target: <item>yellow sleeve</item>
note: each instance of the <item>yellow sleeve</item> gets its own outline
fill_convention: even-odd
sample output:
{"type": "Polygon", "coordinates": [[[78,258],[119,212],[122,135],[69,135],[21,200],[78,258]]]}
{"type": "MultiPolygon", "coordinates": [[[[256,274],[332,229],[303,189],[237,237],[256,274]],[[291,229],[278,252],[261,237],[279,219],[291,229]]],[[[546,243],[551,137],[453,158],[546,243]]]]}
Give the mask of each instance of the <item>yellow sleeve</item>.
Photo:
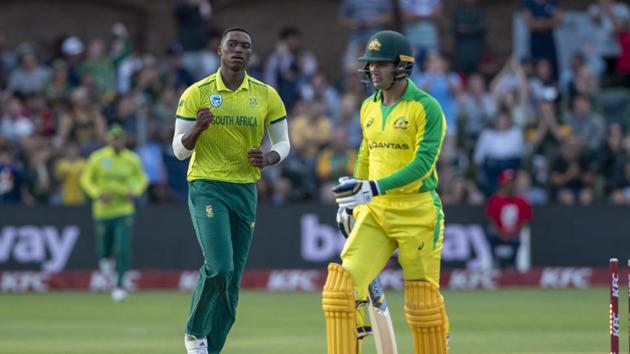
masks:
{"type": "MultiPolygon", "coordinates": [[[[367,141],[364,137],[359,148],[358,152],[354,166],[354,177],[365,180],[369,180],[369,150],[367,141]]],[[[361,127],[364,127],[363,120],[365,116],[365,109],[366,105],[364,103],[361,107],[360,117],[361,123],[361,127]]]]}
{"type": "Polygon", "coordinates": [[[268,109],[267,114],[265,118],[265,124],[268,125],[278,122],[286,118],[287,113],[284,105],[279,95],[273,87],[267,85],[268,89],[268,109]]]}
{"type": "Polygon", "coordinates": [[[132,166],[133,170],[132,171],[133,176],[131,186],[131,192],[136,196],[140,196],[144,192],[148,185],[148,179],[145,173],[141,162],[138,156],[134,154],[132,157],[132,162],[133,160],[132,166]]]}
{"type": "Polygon", "coordinates": [[[196,116],[197,110],[201,107],[198,90],[196,86],[190,86],[183,92],[180,99],[178,103],[178,107],[176,112],[176,116],[178,119],[191,120],[193,121],[196,120],[196,116]]]}
{"type": "Polygon", "coordinates": [[[89,197],[93,199],[97,198],[101,193],[95,181],[98,163],[98,159],[91,155],[82,173],[80,178],[80,182],[81,186],[89,197]]]}

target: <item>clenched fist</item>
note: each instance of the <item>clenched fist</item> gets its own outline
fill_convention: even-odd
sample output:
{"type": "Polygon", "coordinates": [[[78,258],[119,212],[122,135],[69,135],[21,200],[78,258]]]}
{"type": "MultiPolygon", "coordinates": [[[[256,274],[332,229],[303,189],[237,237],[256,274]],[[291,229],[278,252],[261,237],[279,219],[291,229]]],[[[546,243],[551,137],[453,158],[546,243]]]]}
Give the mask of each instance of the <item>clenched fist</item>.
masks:
{"type": "Polygon", "coordinates": [[[207,129],[213,121],[214,117],[209,108],[205,107],[204,108],[200,108],[197,112],[196,116],[196,120],[194,129],[198,130],[199,131],[203,131],[207,129]]]}
{"type": "Polygon", "coordinates": [[[260,168],[264,167],[268,164],[263,153],[260,149],[256,147],[252,147],[248,152],[248,159],[250,163],[253,167],[257,167],[260,168]]]}

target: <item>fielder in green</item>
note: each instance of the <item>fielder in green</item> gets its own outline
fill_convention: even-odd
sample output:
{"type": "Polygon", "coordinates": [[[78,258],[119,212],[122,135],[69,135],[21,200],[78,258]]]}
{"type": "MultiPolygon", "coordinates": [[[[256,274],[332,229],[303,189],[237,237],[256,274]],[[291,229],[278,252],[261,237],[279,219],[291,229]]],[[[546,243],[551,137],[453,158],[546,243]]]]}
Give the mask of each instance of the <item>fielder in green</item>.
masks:
{"type": "Polygon", "coordinates": [[[190,157],[187,179],[189,183],[189,206],[192,222],[204,257],[185,328],[185,344],[188,354],[220,353],[235,319],[241,277],[247,258],[254,229],[257,200],[256,182],[260,177],[260,168],[278,163],[288,155],[290,148],[285,108],[277,92],[271,87],[247,75],[245,70],[252,53],[252,36],[243,28],[231,28],[224,32],[218,49],[221,65],[218,71],[186,89],[178,104],[173,145],[175,155],[182,160],[190,157]],[[266,128],[272,144],[269,152],[263,153],[260,146],[266,128]]]}
{"type": "Polygon", "coordinates": [[[121,126],[115,125],[107,133],[108,145],[92,153],[81,177],[81,185],[91,199],[93,199],[92,212],[95,223],[95,229],[100,270],[107,274],[112,273],[115,268],[117,275],[115,288],[112,292],[112,298],[116,301],[121,301],[125,299],[127,294],[123,283],[124,275],[130,264],[131,252],[131,240],[135,210],[133,200],[145,191],[148,181],[137,154],[125,148],[125,134],[121,126]]]}

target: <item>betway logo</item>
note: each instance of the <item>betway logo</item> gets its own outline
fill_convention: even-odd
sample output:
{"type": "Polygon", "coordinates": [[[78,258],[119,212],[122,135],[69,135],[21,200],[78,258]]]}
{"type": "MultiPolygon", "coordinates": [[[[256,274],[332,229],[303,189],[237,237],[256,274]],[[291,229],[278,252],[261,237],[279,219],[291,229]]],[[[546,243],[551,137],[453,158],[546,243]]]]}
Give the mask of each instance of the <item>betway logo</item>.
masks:
{"type": "MultiPolygon", "coordinates": [[[[490,249],[481,225],[475,225],[447,224],[444,235],[442,259],[447,262],[465,262],[467,269],[473,270],[488,269],[492,262],[490,249]]],[[[301,218],[301,255],[304,260],[311,262],[322,262],[331,261],[339,256],[344,246],[345,240],[336,228],[320,222],[319,217],[315,214],[304,214],[301,218]]]]}
{"type": "Polygon", "coordinates": [[[57,272],[63,270],[72,251],[80,232],[78,226],[67,226],[60,230],[56,227],[52,226],[32,226],[31,225],[18,227],[14,226],[5,226],[0,229],[0,264],[8,262],[11,256],[18,263],[41,263],[41,271],[50,272],[57,272]]]}

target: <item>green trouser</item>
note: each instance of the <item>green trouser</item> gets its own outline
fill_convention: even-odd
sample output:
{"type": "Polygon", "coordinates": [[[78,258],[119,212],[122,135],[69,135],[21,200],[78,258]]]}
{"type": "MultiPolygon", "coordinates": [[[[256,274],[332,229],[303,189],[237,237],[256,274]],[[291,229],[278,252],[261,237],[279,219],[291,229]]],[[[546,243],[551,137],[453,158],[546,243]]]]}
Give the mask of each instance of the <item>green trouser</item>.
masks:
{"type": "Polygon", "coordinates": [[[115,255],[115,260],[117,276],[116,283],[116,287],[123,287],[124,275],[128,268],[130,263],[131,253],[131,240],[133,225],[133,216],[129,215],[103,219],[95,219],[95,226],[97,241],[97,251],[99,259],[106,258],[111,258],[115,255]]]}
{"type": "Polygon", "coordinates": [[[235,320],[235,313],[237,305],[241,278],[247,258],[253,233],[257,200],[256,188],[254,183],[244,184],[205,180],[194,180],[189,185],[189,207],[195,232],[203,253],[204,263],[200,270],[199,278],[193,293],[191,306],[185,329],[187,333],[199,338],[207,337],[209,353],[219,353],[235,320]]]}

